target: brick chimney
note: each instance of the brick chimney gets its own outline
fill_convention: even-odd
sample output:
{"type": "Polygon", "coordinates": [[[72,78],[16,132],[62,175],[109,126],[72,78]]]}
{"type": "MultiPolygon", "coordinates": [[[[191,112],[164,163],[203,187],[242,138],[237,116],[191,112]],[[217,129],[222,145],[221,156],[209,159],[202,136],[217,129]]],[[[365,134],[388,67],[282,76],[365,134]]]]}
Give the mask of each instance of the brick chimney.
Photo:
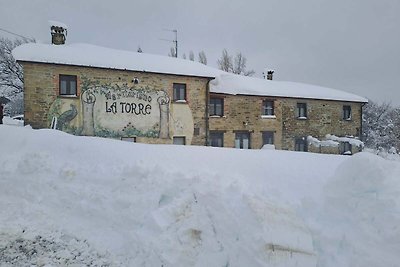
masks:
{"type": "Polygon", "coordinates": [[[67,26],[64,24],[59,22],[53,21],[49,21],[49,23],[51,31],[52,40],[52,44],[57,45],[61,45],[65,44],[66,37],[67,33],[67,26]]]}

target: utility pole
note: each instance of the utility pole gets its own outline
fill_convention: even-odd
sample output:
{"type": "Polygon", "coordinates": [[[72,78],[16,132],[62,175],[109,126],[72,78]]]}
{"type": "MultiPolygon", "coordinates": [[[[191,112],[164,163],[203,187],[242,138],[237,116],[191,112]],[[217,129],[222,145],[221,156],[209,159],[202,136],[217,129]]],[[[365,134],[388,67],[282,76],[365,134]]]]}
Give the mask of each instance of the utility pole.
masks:
{"type": "Polygon", "coordinates": [[[162,30],[167,31],[174,32],[175,36],[174,40],[163,39],[159,39],[165,41],[173,42],[175,46],[175,56],[177,59],[178,55],[178,43],[177,30],[175,29],[172,30],[168,29],[164,29],[162,30]]]}

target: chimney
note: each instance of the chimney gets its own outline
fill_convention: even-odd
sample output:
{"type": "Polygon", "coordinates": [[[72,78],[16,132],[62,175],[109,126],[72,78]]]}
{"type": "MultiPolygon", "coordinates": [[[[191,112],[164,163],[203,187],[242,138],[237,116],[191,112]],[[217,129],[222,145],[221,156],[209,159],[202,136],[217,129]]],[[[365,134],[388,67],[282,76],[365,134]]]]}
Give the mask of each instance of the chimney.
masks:
{"type": "Polygon", "coordinates": [[[53,21],[49,21],[49,23],[51,31],[52,40],[52,44],[57,45],[61,45],[65,44],[66,37],[67,33],[67,26],[64,24],[59,22],[53,21]]]}
{"type": "Polygon", "coordinates": [[[267,73],[267,80],[273,80],[273,75],[274,71],[272,70],[268,70],[267,73]]]}
{"type": "Polygon", "coordinates": [[[269,70],[266,68],[265,68],[263,73],[264,79],[271,80],[273,79],[273,76],[274,70],[269,70]]]}

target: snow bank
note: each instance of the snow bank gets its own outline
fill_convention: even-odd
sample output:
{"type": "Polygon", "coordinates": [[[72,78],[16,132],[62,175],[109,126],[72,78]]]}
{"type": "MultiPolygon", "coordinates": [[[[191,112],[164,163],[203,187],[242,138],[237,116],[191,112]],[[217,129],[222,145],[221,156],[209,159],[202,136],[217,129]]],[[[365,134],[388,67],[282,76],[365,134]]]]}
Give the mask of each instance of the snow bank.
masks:
{"type": "Polygon", "coordinates": [[[364,147],[364,143],[361,141],[355,138],[349,137],[338,137],[334,135],[328,134],[326,135],[326,139],[338,142],[347,142],[351,144],[352,145],[359,147],[364,147]]]}
{"type": "Polygon", "coordinates": [[[100,138],[72,136],[55,130],[33,130],[28,128],[0,125],[0,136],[0,260],[13,259],[19,254],[20,265],[75,263],[79,252],[83,263],[92,260],[105,266],[349,266],[396,266],[400,260],[398,245],[400,239],[399,162],[387,161],[369,153],[359,153],[353,157],[270,150],[241,150],[221,148],[165,145],[147,145],[100,138]],[[40,238],[49,243],[50,249],[32,243],[40,238]],[[15,248],[24,243],[21,250],[15,248]]]}

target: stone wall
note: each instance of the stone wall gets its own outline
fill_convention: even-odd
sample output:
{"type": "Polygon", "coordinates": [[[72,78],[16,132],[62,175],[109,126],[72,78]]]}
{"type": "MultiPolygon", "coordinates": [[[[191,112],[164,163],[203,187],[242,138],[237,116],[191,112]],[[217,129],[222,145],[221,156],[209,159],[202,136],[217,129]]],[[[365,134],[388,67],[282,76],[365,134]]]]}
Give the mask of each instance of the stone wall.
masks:
{"type": "Polygon", "coordinates": [[[282,135],[281,128],[282,120],[281,101],[280,99],[256,96],[242,96],[234,95],[212,94],[210,95],[214,97],[222,97],[224,100],[224,116],[220,117],[216,116],[210,116],[209,123],[210,131],[224,131],[224,147],[235,147],[235,134],[237,131],[250,132],[250,147],[254,149],[259,149],[263,146],[262,135],[262,131],[270,131],[274,132],[274,143],[277,149],[281,149],[281,143],[282,135]],[[275,111],[275,117],[262,118],[262,114],[263,100],[270,100],[274,101],[275,111]]]}
{"type": "MultiPolygon", "coordinates": [[[[49,128],[51,123],[51,112],[55,104],[65,106],[73,105],[77,107],[78,113],[82,111],[81,91],[86,81],[92,81],[96,86],[105,87],[111,85],[116,87],[137,88],[147,88],[147,90],[161,90],[167,92],[170,99],[169,110],[169,138],[165,139],[157,138],[141,137],[137,137],[137,141],[149,143],[172,143],[173,135],[186,136],[187,140],[187,144],[200,145],[206,145],[206,92],[208,78],[183,76],[109,69],[74,66],[51,64],[25,62],[21,62],[24,69],[25,85],[24,83],[25,95],[24,101],[25,109],[25,123],[30,125],[34,128],[49,128]],[[59,75],[77,75],[77,97],[67,97],[59,96],[59,75]],[[186,84],[187,102],[181,103],[174,103],[172,99],[173,93],[173,83],[182,83],[186,84]],[[136,85],[133,80],[136,77],[140,82],[136,85]],[[192,125],[185,125],[188,121],[192,125]],[[193,128],[197,128],[196,132],[193,128]],[[183,118],[185,122],[181,121],[183,118]]],[[[71,127],[75,129],[82,124],[83,116],[76,116],[71,123],[71,127]]]]}
{"type": "MultiPolygon", "coordinates": [[[[121,70],[49,64],[22,62],[24,68],[25,82],[25,123],[30,125],[34,128],[46,128],[50,127],[55,107],[65,112],[71,106],[75,106],[79,115],[83,113],[82,90],[86,89],[88,81],[93,82],[92,86],[106,87],[111,85],[117,88],[124,87],[134,90],[138,88],[148,88],[145,90],[163,91],[169,96],[168,115],[169,132],[167,137],[158,138],[153,136],[145,135],[135,136],[137,142],[150,143],[172,143],[173,136],[186,136],[186,144],[203,145],[207,144],[207,122],[210,131],[224,132],[224,147],[235,147],[235,136],[237,132],[245,132],[250,134],[250,148],[257,149],[261,148],[263,144],[262,136],[263,132],[270,131],[274,133],[274,144],[276,149],[295,150],[295,138],[311,136],[324,141],[325,135],[330,134],[340,137],[345,136],[352,136],[356,137],[360,136],[362,104],[347,102],[310,99],[303,99],[239,95],[211,94],[207,97],[208,78],[193,77],[121,70]],[[59,74],[77,75],[77,97],[67,97],[59,96],[59,74]],[[208,102],[210,97],[224,98],[224,116],[209,116],[206,112],[208,102]],[[172,101],[174,83],[186,83],[187,101],[179,103],[172,101]],[[263,100],[274,101],[274,116],[263,116],[263,100]],[[307,103],[307,118],[299,119],[296,113],[297,103],[307,103]],[[342,120],[343,105],[350,105],[352,113],[351,120],[342,120]],[[138,84],[133,83],[135,78],[139,80],[138,84]]],[[[76,116],[69,124],[69,130],[76,134],[85,133],[79,130],[84,120],[83,116],[76,116]]],[[[335,147],[317,147],[309,145],[309,151],[319,153],[339,153],[339,149],[335,147]]],[[[359,147],[352,147],[353,153],[359,152],[359,147]]],[[[135,135],[128,135],[120,137],[130,137],[135,135]]]]}
{"type": "Polygon", "coordinates": [[[335,135],[341,137],[346,136],[360,137],[362,104],[360,103],[354,103],[337,101],[296,99],[285,98],[281,101],[283,118],[282,123],[282,149],[287,150],[294,150],[295,144],[294,140],[298,137],[303,137],[312,136],[320,140],[324,140],[325,136],[329,134],[335,135]],[[307,103],[307,119],[298,119],[296,113],[297,103],[307,103]],[[350,120],[343,120],[342,114],[343,110],[343,105],[350,105],[351,107],[352,115],[350,120]]]}
{"type": "MultiPolygon", "coordinates": [[[[258,149],[263,145],[262,134],[263,131],[274,131],[274,144],[276,149],[291,150],[295,150],[295,138],[302,137],[312,136],[320,140],[324,140],[326,135],[330,134],[338,136],[350,136],[359,137],[361,126],[361,115],[362,103],[308,99],[280,98],[272,98],[257,96],[211,94],[211,97],[222,97],[224,100],[224,116],[220,117],[216,116],[210,116],[209,121],[210,131],[217,131],[224,132],[224,147],[235,147],[235,132],[240,131],[249,132],[251,140],[251,148],[258,149]],[[275,117],[262,116],[262,106],[264,100],[274,100],[274,105],[275,117]],[[297,119],[297,103],[307,103],[307,119],[297,119]],[[342,120],[343,105],[351,105],[352,115],[350,120],[342,120]]],[[[310,152],[333,154],[339,153],[339,147],[317,147],[310,145],[308,147],[310,152]]],[[[352,146],[353,154],[359,151],[358,147],[352,146]]]]}

